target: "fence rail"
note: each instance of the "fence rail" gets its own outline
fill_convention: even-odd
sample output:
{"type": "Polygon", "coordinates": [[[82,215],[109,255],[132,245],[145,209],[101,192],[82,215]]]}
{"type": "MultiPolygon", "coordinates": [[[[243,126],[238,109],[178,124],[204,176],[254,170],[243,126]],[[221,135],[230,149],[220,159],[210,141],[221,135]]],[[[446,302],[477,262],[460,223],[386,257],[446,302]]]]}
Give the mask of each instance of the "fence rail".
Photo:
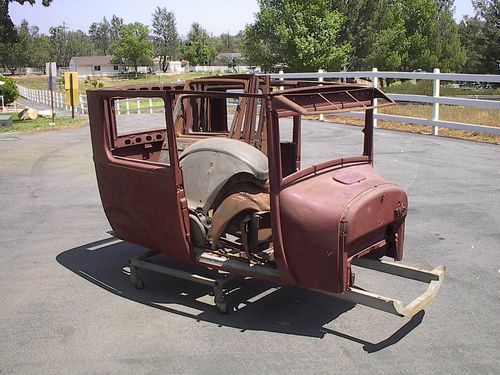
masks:
{"type": "MultiPolygon", "coordinates": [[[[27,88],[22,86],[18,85],[19,94],[23,97],[32,101],[48,105],[49,107],[51,104],[51,96],[50,91],[46,90],[40,90],[27,88]]],[[[54,107],[65,110],[71,110],[71,106],[66,106],[66,97],[65,93],[54,92],[54,107]]],[[[83,94],[79,94],[80,98],[80,104],[77,106],[75,106],[75,113],[88,114],[87,103],[87,97],[83,94]]]]}
{"type": "MultiPolygon", "coordinates": [[[[432,115],[431,119],[382,114],[374,110],[374,124],[376,127],[378,120],[402,122],[411,124],[433,126],[433,135],[438,135],[439,127],[476,132],[500,135],[500,112],[498,123],[499,127],[439,120],[439,108],[441,104],[470,107],[475,107],[500,110],[500,101],[494,100],[450,97],[440,95],[441,81],[467,82],[500,83],[500,75],[464,74],[440,73],[440,69],[434,69],[434,73],[418,72],[379,72],[377,68],[373,68],[372,71],[342,72],[326,72],[320,71],[312,73],[284,73],[270,74],[271,78],[280,80],[289,79],[315,79],[320,83],[327,79],[352,79],[367,78],[371,80],[373,87],[378,87],[379,79],[433,80],[433,95],[386,94],[397,102],[407,102],[432,104],[432,115]]],[[[348,117],[363,117],[362,113],[355,112],[336,115],[348,117]]]]}
{"type": "MultiPolygon", "coordinates": [[[[441,81],[468,82],[500,83],[500,75],[460,74],[440,73],[439,69],[435,69],[433,73],[417,72],[380,72],[375,68],[370,71],[346,72],[325,72],[321,71],[306,73],[284,73],[270,74],[271,78],[282,80],[287,79],[315,79],[320,84],[326,79],[348,79],[367,78],[371,80],[373,87],[379,87],[379,79],[388,79],[433,80],[433,95],[386,94],[392,99],[398,102],[407,102],[432,104],[432,118],[419,118],[378,113],[374,109],[374,121],[375,127],[378,120],[403,122],[412,124],[432,126],[434,135],[438,135],[439,127],[476,132],[500,135],[500,113],[498,127],[440,120],[439,115],[440,104],[500,110],[500,101],[480,98],[440,96],[441,81]]],[[[154,109],[164,108],[148,98],[139,98],[135,99],[124,99],[117,102],[117,114],[122,115],[137,113],[153,113],[154,109]]],[[[20,94],[27,99],[50,105],[50,95],[48,91],[31,89],[22,86],[18,86],[20,94]]],[[[55,107],[67,110],[71,109],[65,103],[65,93],[55,93],[55,107]]],[[[88,114],[86,96],[80,93],[80,104],[76,111],[83,114],[88,114]]],[[[354,113],[337,114],[348,117],[363,117],[362,113],[352,112],[354,113]]]]}

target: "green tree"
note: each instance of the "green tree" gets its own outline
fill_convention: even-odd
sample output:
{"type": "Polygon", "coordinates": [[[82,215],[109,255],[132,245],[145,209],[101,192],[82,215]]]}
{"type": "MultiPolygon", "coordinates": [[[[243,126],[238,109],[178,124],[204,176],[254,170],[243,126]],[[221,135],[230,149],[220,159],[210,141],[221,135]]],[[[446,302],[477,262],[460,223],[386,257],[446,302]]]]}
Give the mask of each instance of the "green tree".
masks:
{"type": "Polygon", "coordinates": [[[345,18],[339,11],[331,9],[331,0],[313,0],[306,2],[298,0],[259,0],[260,9],[256,16],[255,24],[247,26],[245,33],[244,52],[250,63],[260,65],[267,71],[277,64],[283,64],[296,71],[312,71],[320,68],[332,70],[344,68],[347,62],[350,50],[350,46],[346,43],[340,43],[339,36],[345,18]]]}
{"type": "Polygon", "coordinates": [[[452,5],[453,1],[446,2],[445,0],[438,10],[438,60],[437,64],[443,72],[452,71],[459,71],[464,64],[466,59],[466,54],[465,49],[462,45],[460,38],[459,27],[453,17],[452,5]]]}
{"type": "Polygon", "coordinates": [[[113,58],[118,61],[124,61],[129,66],[134,67],[136,76],[137,76],[137,69],[139,65],[151,65],[154,53],[154,49],[152,43],[149,38],[149,34],[148,27],[138,22],[134,22],[123,27],[120,38],[115,43],[113,46],[113,58]]]}
{"type": "MultiPolygon", "coordinates": [[[[438,3],[434,0],[380,0],[376,5],[381,8],[376,12],[378,18],[373,24],[378,26],[372,32],[367,42],[370,47],[370,51],[366,59],[367,65],[375,66],[385,70],[399,70],[408,71],[420,69],[430,70],[440,65],[440,60],[444,55],[440,53],[442,43],[448,43],[440,33],[440,26],[438,22],[438,3]]],[[[443,18],[443,30],[453,35],[453,31],[448,27],[443,18]]],[[[450,66],[457,64],[452,62],[446,62],[445,65],[450,66]]]]}
{"type": "Polygon", "coordinates": [[[14,42],[9,42],[0,44],[0,60],[3,66],[9,70],[13,75],[17,68],[29,66],[30,60],[30,51],[31,53],[30,44],[30,28],[27,21],[23,20],[20,26],[16,28],[17,37],[14,42]]]}
{"type": "Polygon", "coordinates": [[[52,59],[55,60],[58,66],[68,66],[70,59],[75,56],[88,56],[94,54],[94,45],[90,37],[81,30],[73,31],[66,31],[66,27],[63,25],[49,28],[50,40],[52,52],[52,59]]]}
{"type": "Polygon", "coordinates": [[[111,53],[112,47],[111,30],[111,26],[105,16],[102,21],[97,23],[96,22],[92,23],[89,29],[89,35],[95,46],[97,50],[100,54],[107,55],[111,53]]]}
{"type": "Polygon", "coordinates": [[[462,42],[466,47],[467,58],[464,66],[464,70],[469,73],[479,73],[500,74],[500,2],[497,0],[474,0],[473,4],[476,14],[472,17],[467,17],[460,23],[460,33],[462,42]]]}
{"type": "Polygon", "coordinates": [[[408,50],[409,42],[407,38],[405,20],[402,7],[389,6],[389,1],[384,0],[378,4],[378,9],[374,23],[378,26],[370,35],[366,42],[369,47],[365,62],[365,66],[370,67],[377,67],[381,70],[400,70],[408,59],[408,50]],[[385,11],[380,11],[385,8],[385,11]]]}
{"type": "Polygon", "coordinates": [[[16,28],[17,37],[14,42],[0,43],[0,65],[2,65],[13,73],[18,67],[35,66],[43,66],[46,61],[49,61],[50,57],[50,43],[47,36],[43,35],[39,35],[39,30],[37,26],[30,26],[27,21],[23,20],[20,26],[16,28]]]}
{"type": "MultiPolygon", "coordinates": [[[[10,17],[9,12],[9,4],[12,2],[16,2],[22,5],[26,3],[33,5],[36,3],[36,0],[0,0],[0,43],[11,43],[15,42],[17,38],[17,34],[16,29],[10,17]]],[[[48,7],[53,0],[42,0],[42,4],[48,7]]]]}
{"type": "Polygon", "coordinates": [[[466,53],[466,60],[462,70],[466,73],[479,73],[484,72],[482,60],[484,52],[484,38],[482,34],[482,22],[476,17],[470,17],[466,16],[461,22],[459,26],[461,42],[465,49],[466,53]]]}
{"type": "Polygon", "coordinates": [[[350,45],[350,52],[346,68],[356,70],[372,68],[366,65],[366,60],[367,56],[370,52],[370,44],[366,42],[373,38],[373,33],[377,31],[379,26],[376,22],[383,21],[382,16],[385,10],[377,1],[367,0],[338,0],[332,2],[332,8],[340,12],[344,17],[345,21],[342,26],[339,36],[339,40],[350,45]]]}
{"type": "Polygon", "coordinates": [[[30,65],[34,67],[40,67],[45,66],[45,63],[51,61],[52,56],[51,53],[51,46],[49,37],[46,35],[37,35],[32,39],[31,59],[30,65]]]}
{"type": "Polygon", "coordinates": [[[216,55],[215,43],[206,30],[197,23],[193,23],[189,32],[185,43],[181,47],[181,53],[184,59],[188,60],[193,65],[209,65],[216,55]]]}
{"type": "Polygon", "coordinates": [[[175,58],[179,55],[179,51],[180,41],[176,26],[175,16],[173,12],[169,12],[166,8],[161,8],[158,6],[155,10],[152,16],[152,23],[154,42],[157,56],[160,56],[160,69],[164,72],[168,71],[169,61],[175,58]]]}
{"type": "Polygon", "coordinates": [[[0,81],[4,82],[4,84],[0,85],[0,95],[3,96],[6,103],[10,103],[14,101],[14,100],[18,98],[19,94],[16,83],[15,82],[12,78],[6,77],[0,77],[0,81]]]}
{"type": "Polygon", "coordinates": [[[351,45],[351,53],[348,63],[348,69],[367,69],[376,66],[382,69],[394,70],[431,69],[438,66],[445,71],[456,70],[463,64],[464,56],[464,50],[461,45],[458,32],[458,26],[453,18],[454,0],[381,0],[377,1],[367,0],[337,0],[332,2],[332,7],[344,15],[345,21],[340,34],[340,40],[351,45]]]}
{"type": "Polygon", "coordinates": [[[242,51],[242,44],[244,37],[244,32],[242,31],[235,35],[231,35],[228,33],[223,33],[219,36],[214,38],[217,53],[236,53],[242,51]]]}
{"type": "Polygon", "coordinates": [[[436,0],[436,2],[438,9],[438,13],[440,14],[447,11],[453,13],[454,4],[454,0],[436,0]]]}
{"type": "Polygon", "coordinates": [[[115,41],[119,39],[124,26],[123,19],[115,15],[113,15],[111,19],[110,26],[110,37],[111,41],[115,41]]]}

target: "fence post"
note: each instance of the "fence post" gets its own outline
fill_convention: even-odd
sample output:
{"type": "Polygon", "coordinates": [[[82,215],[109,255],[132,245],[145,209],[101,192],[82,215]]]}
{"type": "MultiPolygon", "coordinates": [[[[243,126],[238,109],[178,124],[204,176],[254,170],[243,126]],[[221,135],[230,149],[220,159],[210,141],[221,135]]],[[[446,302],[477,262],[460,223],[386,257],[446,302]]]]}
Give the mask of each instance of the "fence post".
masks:
{"type": "Polygon", "coordinates": [[[137,113],[140,114],[141,114],[141,99],[138,98],[137,101],[137,113]]]}
{"type": "Polygon", "coordinates": [[[128,115],[130,114],[130,110],[129,99],[127,99],[129,98],[125,99],[126,107],[126,114],[128,115]]]}
{"type": "MultiPolygon", "coordinates": [[[[440,97],[440,79],[436,78],[434,78],[433,85],[433,98],[435,99],[440,97]]],[[[439,108],[440,104],[434,101],[433,103],[432,114],[432,120],[435,121],[439,121],[439,108]]],[[[433,126],[432,135],[436,135],[436,137],[439,133],[439,127],[437,126],[433,126]]],[[[440,73],[440,69],[438,68],[434,68],[433,74],[438,74],[440,73]]]]}
{"type": "MultiPolygon", "coordinates": [[[[378,113],[378,109],[376,107],[378,103],[378,99],[373,99],[373,103],[375,107],[373,110],[373,127],[376,128],[377,128],[378,124],[378,119],[377,121],[376,114],[378,113]]],[[[378,68],[372,68],[372,72],[374,73],[372,80],[372,84],[373,88],[378,88],[379,83],[378,81],[378,77],[376,76],[378,71],[378,68]]]]}
{"type": "MultiPolygon", "coordinates": [[[[281,75],[285,74],[284,73],[283,69],[282,71],[281,69],[278,74],[281,75]]],[[[285,78],[281,77],[280,76],[279,81],[283,81],[284,79],[285,78]]],[[[284,86],[280,86],[279,90],[280,88],[280,90],[284,90],[284,86]]]]}
{"type": "Polygon", "coordinates": [[[80,94],[80,102],[81,114],[85,114],[85,109],[83,100],[84,98],[83,94],[80,94]]]}
{"type": "MultiPolygon", "coordinates": [[[[322,75],[318,77],[319,86],[323,86],[322,83],[324,81],[324,77],[322,75]]],[[[324,121],[324,115],[322,114],[319,115],[319,120],[322,121],[324,121]]],[[[321,74],[324,72],[323,69],[318,69],[318,73],[321,74]]]]}
{"type": "Polygon", "coordinates": [[[150,112],[152,115],[153,111],[153,103],[152,98],[149,98],[149,106],[150,112]]]}

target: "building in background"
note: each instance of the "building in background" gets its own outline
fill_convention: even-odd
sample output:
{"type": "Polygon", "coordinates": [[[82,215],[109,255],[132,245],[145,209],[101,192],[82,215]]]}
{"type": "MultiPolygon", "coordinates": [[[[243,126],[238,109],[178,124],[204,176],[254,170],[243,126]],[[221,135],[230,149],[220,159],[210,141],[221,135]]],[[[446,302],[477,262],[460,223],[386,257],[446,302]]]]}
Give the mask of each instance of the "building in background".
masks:
{"type": "Polygon", "coordinates": [[[77,57],[72,57],[69,63],[69,70],[77,72],[81,76],[109,76],[121,74],[125,72],[125,66],[121,63],[117,63],[112,61],[112,56],[75,56],[77,57]]]}

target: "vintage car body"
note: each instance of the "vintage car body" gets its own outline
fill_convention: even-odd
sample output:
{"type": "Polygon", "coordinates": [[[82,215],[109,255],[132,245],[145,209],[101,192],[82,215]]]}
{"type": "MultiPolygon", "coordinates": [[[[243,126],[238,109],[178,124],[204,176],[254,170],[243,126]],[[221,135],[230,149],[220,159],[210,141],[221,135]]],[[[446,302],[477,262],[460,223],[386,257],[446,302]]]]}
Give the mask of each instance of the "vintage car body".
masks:
{"type": "MultiPolygon", "coordinates": [[[[238,75],[194,80],[183,85],[131,87],[88,91],[92,143],[98,185],[105,213],[117,237],[184,262],[227,272],[232,275],[249,276],[312,289],[403,316],[412,316],[435,297],[444,274],[444,266],[428,271],[380,260],[384,256],[400,261],[403,255],[404,227],[408,204],[407,195],[401,188],[377,175],[373,168],[373,112],[377,98],[385,106],[393,102],[378,89],[352,84],[329,84],[314,86],[306,82],[273,82],[266,76],[238,75]],[[313,114],[365,110],[363,149],[362,155],[338,158],[302,168],[301,143],[302,119],[313,114]],[[425,293],[407,306],[396,300],[356,289],[351,264],[429,283],[425,293]],[[164,120],[163,127],[148,123],[145,130],[120,132],[117,125],[120,102],[128,98],[138,102],[143,99],[160,101],[159,116],[164,120]],[[281,120],[292,119],[290,142],[283,140],[280,134],[281,120]],[[279,91],[277,84],[286,88],[279,91]]],[[[140,258],[131,262],[132,277],[139,287],[137,268],[153,268],[140,258]]],[[[216,304],[222,312],[227,310],[219,281],[215,281],[216,304]]],[[[163,271],[184,278],[182,271],[163,271]]]]}

